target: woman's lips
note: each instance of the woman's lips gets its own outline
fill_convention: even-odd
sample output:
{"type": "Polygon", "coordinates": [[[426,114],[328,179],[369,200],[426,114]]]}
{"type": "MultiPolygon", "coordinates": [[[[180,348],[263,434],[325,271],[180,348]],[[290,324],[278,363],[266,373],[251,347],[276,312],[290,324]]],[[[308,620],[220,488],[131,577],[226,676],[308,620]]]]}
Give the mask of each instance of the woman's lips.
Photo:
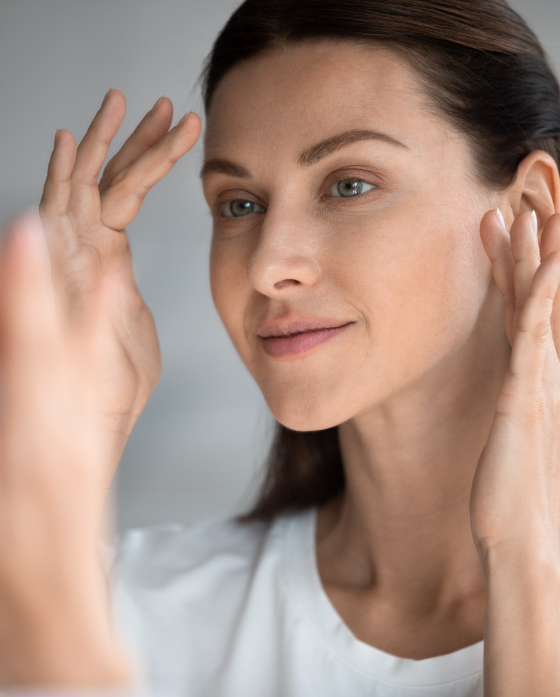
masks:
{"type": "Polygon", "coordinates": [[[263,346],[266,353],[272,357],[277,358],[284,358],[304,353],[336,336],[341,333],[350,326],[351,322],[338,326],[304,330],[288,334],[265,336],[261,336],[270,332],[264,331],[260,334],[263,346]]]}

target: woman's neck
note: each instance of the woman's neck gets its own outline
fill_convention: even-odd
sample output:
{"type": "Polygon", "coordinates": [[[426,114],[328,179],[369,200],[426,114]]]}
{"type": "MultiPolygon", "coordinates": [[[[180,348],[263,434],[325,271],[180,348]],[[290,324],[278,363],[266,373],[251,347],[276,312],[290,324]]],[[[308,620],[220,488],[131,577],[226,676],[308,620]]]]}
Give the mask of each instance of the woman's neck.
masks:
{"type": "Polygon", "coordinates": [[[346,478],[346,489],[340,497],[320,509],[317,526],[317,554],[321,580],[334,605],[360,639],[396,654],[418,658],[455,649],[482,638],[485,594],[484,579],[470,529],[469,502],[472,479],[493,419],[495,398],[509,361],[510,348],[504,335],[487,327],[415,385],[339,426],[339,438],[346,478]]]}

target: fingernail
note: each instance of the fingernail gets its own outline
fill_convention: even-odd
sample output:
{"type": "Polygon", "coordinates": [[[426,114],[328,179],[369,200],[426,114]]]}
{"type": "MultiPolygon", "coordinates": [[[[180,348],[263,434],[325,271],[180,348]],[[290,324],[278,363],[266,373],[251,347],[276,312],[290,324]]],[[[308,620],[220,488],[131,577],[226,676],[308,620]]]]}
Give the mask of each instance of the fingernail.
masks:
{"type": "Polygon", "coordinates": [[[103,100],[102,105],[103,106],[106,102],[109,96],[109,95],[113,88],[110,88],[107,92],[103,100]]]}
{"type": "Polygon", "coordinates": [[[536,235],[538,231],[538,223],[537,216],[535,210],[533,210],[531,214],[531,225],[536,235]]]}
{"type": "Polygon", "coordinates": [[[177,126],[181,126],[187,119],[191,112],[189,112],[183,116],[178,123],[177,126]]]}
{"type": "Polygon", "coordinates": [[[156,101],[151,110],[151,112],[155,112],[161,103],[164,97],[165,96],[162,96],[156,101]]]}
{"type": "Polygon", "coordinates": [[[498,207],[496,211],[496,216],[499,224],[504,228],[506,227],[503,215],[498,207]]]}
{"type": "Polygon", "coordinates": [[[55,134],[54,143],[54,147],[55,149],[58,141],[59,135],[59,131],[58,128],[55,134]]]}

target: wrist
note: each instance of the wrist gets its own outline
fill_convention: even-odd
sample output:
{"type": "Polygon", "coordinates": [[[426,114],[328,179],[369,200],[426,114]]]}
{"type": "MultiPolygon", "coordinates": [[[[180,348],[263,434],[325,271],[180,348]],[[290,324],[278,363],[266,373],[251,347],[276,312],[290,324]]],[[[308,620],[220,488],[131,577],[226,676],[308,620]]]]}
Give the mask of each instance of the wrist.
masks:
{"type": "Polygon", "coordinates": [[[64,641],[42,642],[31,645],[12,647],[5,652],[0,670],[0,689],[16,689],[36,687],[87,689],[131,689],[134,685],[134,676],[131,664],[121,647],[113,643],[100,646],[80,635],[73,640],[69,637],[64,637],[64,641]]]}
{"type": "Polygon", "coordinates": [[[18,596],[13,595],[8,599],[3,598],[2,608],[5,621],[0,632],[0,688],[41,687],[104,688],[127,689],[132,685],[132,671],[125,653],[116,640],[111,618],[112,612],[104,569],[99,563],[97,547],[94,558],[78,563],[71,580],[65,576],[44,574],[46,582],[18,596]]]}
{"type": "Polygon", "coordinates": [[[554,569],[560,567],[560,545],[551,540],[551,536],[547,530],[533,521],[532,525],[519,525],[515,530],[510,528],[506,534],[494,534],[490,536],[482,537],[474,536],[474,540],[482,566],[485,571],[510,565],[526,564],[528,568],[539,567],[554,569]]]}
{"type": "Polygon", "coordinates": [[[538,583],[547,582],[555,584],[560,582],[560,555],[556,549],[552,549],[551,545],[541,544],[535,536],[528,541],[520,538],[507,540],[487,546],[479,546],[479,552],[484,572],[487,579],[497,577],[504,574],[526,579],[538,583]]]}

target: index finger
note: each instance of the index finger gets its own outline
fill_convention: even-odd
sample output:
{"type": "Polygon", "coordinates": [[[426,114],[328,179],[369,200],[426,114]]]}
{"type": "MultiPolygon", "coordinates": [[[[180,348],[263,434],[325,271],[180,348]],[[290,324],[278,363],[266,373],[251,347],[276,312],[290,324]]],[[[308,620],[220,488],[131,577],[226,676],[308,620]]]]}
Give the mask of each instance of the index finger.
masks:
{"type": "Polygon", "coordinates": [[[123,230],[136,216],[148,191],[173,168],[176,162],[192,148],[200,135],[201,123],[197,114],[190,112],[157,143],[145,152],[134,162],[119,173],[102,196],[102,209],[101,218],[104,225],[116,230],[123,230]]]}
{"type": "Polygon", "coordinates": [[[170,100],[162,96],[140,122],[136,128],[120,149],[105,167],[99,185],[99,189],[102,194],[122,169],[130,165],[147,150],[155,144],[166,134],[170,127],[173,115],[173,106],[170,100]]]}
{"type": "Polygon", "coordinates": [[[72,188],[70,204],[78,224],[90,225],[100,222],[94,218],[99,214],[99,199],[98,180],[101,168],[108,154],[111,142],[124,118],[126,110],[126,101],[124,95],[118,90],[109,90],[99,110],[92,121],[86,134],[78,146],[75,163],[72,173],[72,188]]]}
{"type": "Polygon", "coordinates": [[[514,264],[511,249],[511,239],[502,217],[496,209],[487,212],[482,219],[480,229],[481,239],[486,253],[491,263],[492,273],[497,286],[502,296],[505,312],[505,326],[507,337],[511,344],[513,333],[513,319],[515,308],[514,275],[514,264]]]}

